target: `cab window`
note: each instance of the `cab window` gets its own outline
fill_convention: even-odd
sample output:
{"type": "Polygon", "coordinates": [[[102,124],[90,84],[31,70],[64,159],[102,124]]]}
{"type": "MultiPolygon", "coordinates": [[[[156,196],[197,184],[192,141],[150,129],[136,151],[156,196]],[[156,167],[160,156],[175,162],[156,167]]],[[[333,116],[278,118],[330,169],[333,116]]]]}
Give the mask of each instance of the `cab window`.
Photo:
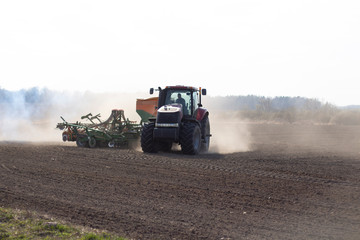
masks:
{"type": "Polygon", "coordinates": [[[165,104],[169,104],[178,103],[182,105],[184,115],[190,115],[191,113],[191,92],[184,90],[172,90],[167,92],[166,101],[165,99],[165,104]]]}
{"type": "Polygon", "coordinates": [[[197,108],[199,103],[198,97],[198,93],[199,92],[195,91],[193,93],[193,99],[192,110],[193,114],[197,108]]]}

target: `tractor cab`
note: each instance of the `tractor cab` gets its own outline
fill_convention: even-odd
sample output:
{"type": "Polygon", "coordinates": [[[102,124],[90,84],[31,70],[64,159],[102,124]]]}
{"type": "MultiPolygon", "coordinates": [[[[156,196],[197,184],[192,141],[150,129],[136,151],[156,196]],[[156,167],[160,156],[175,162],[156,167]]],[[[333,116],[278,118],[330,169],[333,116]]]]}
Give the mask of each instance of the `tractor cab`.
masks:
{"type": "MultiPolygon", "coordinates": [[[[159,96],[158,108],[159,110],[162,106],[178,104],[181,104],[181,108],[182,112],[185,117],[195,117],[195,115],[197,108],[202,106],[201,103],[201,95],[206,95],[206,89],[199,90],[199,89],[193,87],[179,86],[168,86],[164,89],[157,89],[160,91],[159,96]]],[[[153,94],[154,88],[150,89],[150,94],[153,94]]]]}

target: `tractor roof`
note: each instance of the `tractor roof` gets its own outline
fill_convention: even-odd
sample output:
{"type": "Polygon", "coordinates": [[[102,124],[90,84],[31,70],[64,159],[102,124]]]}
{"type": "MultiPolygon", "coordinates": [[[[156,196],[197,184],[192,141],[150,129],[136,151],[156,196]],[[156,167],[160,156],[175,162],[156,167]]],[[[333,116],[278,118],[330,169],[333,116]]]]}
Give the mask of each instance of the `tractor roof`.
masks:
{"type": "Polygon", "coordinates": [[[189,86],[177,85],[175,86],[166,86],[166,89],[176,89],[191,90],[198,91],[198,88],[189,86]]]}

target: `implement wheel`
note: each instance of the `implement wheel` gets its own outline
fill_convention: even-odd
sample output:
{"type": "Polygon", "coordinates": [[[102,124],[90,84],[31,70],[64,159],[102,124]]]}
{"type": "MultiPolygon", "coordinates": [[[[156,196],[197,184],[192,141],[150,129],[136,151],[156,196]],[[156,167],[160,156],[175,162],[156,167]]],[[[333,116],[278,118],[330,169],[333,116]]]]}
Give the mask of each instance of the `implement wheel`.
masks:
{"type": "Polygon", "coordinates": [[[88,143],[90,148],[95,148],[97,145],[96,139],[94,137],[90,137],[88,141],[88,143]]]}
{"type": "Polygon", "coordinates": [[[69,140],[68,134],[64,133],[63,135],[62,133],[62,140],[65,142],[69,140]]]}
{"type": "Polygon", "coordinates": [[[81,134],[79,134],[76,139],[76,143],[78,147],[86,147],[90,146],[88,144],[88,139],[87,135],[81,134]]]}
{"type": "Polygon", "coordinates": [[[109,149],[110,148],[114,148],[115,146],[115,142],[113,141],[109,141],[108,144],[109,149]]]}

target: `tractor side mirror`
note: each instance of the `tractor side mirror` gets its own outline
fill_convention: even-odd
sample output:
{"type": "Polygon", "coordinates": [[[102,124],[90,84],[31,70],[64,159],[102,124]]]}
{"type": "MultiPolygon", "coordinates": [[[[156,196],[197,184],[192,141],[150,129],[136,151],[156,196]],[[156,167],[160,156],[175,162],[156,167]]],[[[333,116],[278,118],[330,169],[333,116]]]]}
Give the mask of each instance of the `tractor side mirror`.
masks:
{"type": "Polygon", "coordinates": [[[150,94],[152,95],[154,92],[154,88],[150,88],[150,94]]]}
{"type": "Polygon", "coordinates": [[[201,89],[202,91],[202,95],[206,95],[207,93],[206,89],[201,89]]]}

